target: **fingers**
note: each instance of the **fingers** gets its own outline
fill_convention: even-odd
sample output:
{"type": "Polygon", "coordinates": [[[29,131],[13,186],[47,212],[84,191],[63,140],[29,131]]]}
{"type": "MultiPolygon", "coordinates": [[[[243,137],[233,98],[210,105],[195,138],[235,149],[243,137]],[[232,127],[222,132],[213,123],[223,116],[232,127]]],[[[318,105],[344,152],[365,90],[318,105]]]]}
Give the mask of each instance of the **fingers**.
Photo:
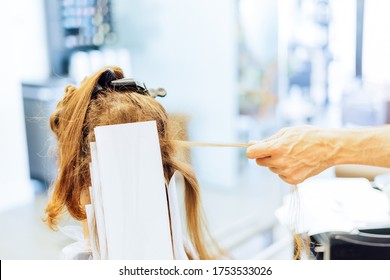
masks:
{"type": "Polygon", "coordinates": [[[249,159],[260,158],[262,158],[267,157],[272,155],[277,151],[275,143],[277,143],[279,138],[284,137],[282,136],[286,134],[287,129],[283,127],[280,131],[273,135],[261,141],[256,141],[252,140],[248,142],[251,146],[247,148],[247,150],[246,154],[249,159]]]}
{"type": "Polygon", "coordinates": [[[274,173],[279,175],[281,172],[282,171],[278,168],[274,167],[269,167],[269,170],[274,173]]]}
{"type": "Polygon", "coordinates": [[[274,158],[270,157],[265,157],[267,158],[260,158],[255,160],[258,165],[268,167],[268,169],[272,172],[276,174],[284,181],[289,184],[297,184],[301,182],[301,178],[296,175],[298,174],[292,174],[291,170],[288,168],[280,164],[278,160],[274,158]]]}
{"type": "Polygon", "coordinates": [[[294,180],[290,179],[290,178],[283,175],[279,175],[279,178],[286,182],[286,183],[294,185],[295,184],[296,184],[294,180]]]}
{"type": "Polygon", "coordinates": [[[285,165],[279,163],[278,160],[271,157],[261,159],[257,159],[256,162],[258,165],[268,167],[268,169],[272,172],[276,174],[284,181],[289,184],[293,185],[298,184],[302,182],[306,179],[305,172],[302,170],[291,168],[285,165]]]}
{"type": "MultiPolygon", "coordinates": [[[[299,174],[292,174],[290,170],[284,168],[276,167],[272,166],[272,161],[270,160],[268,167],[270,171],[276,174],[284,181],[289,184],[297,184],[302,182],[303,180],[304,179],[300,177],[299,174]]],[[[274,165],[278,166],[277,164],[274,165]]],[[[258,164],[261,165],[263,164],[258,164]]]]}
{"type": "Polygon", "coordinates": [[[298,184],[302,182],[307,178],[306,173],[303,169],[300,169],[292,168],[292,166],[284,162],[279,158],[272,157],[268,156],[269,157],[262,158],[258,158],[257,157],[256,162],[258,165],[268,167],[270,171],[276,174],[284,181],[289,184],[294,185],[298,184]]]}
{"type": "Polygon", "coordinates": [[[304,180],[304,178],[299,178],[291,177],[283,175],[279,175],[280,178],[287,183],[292,185],[296,185],[302,183],[304,180]]]}
{"type": "Polygon", "coordinates": [[[249,159],[262,158],[267,157],[272,155],[272,153],[274,150],[272,142],[266,141],[262,141],[254,144],[247,148],[246,154],[249,159]]]}
{"type": "Polygon", "coordinates": [[[257,165],[268,167],[272,172],[277,174],[284,181],[290,184],[298,184],[302,182],[307,178],[320,172],[324,169],[319,167],[319,162],[323,160],[321,156],[316,156],[318,153],[318,144],[315,128],[306,127],[288,128],[281,129],[278,133],[268,138],[261,141],[250,141],[250,145],[247,149],[246,154],[249,159],[256,159],[257,165]]]}
{"type": "Polygon", "coordinates": [[[269,167],[273,167],[276,168],[280,167],[279,160],[276,158],[269,156],[267,157],[261,158],[257,158],[256,161],[257,165],[269,167]]]}

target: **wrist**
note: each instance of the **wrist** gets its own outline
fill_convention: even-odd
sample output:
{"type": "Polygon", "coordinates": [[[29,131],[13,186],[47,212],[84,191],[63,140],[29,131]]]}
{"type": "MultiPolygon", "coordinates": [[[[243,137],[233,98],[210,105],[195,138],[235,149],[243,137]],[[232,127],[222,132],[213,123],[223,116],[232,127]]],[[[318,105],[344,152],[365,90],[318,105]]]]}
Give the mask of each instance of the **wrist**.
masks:
{"type": "Polygon", "coordinates": [[[372,134],[358,129],[334,129],[332,133],[331,141],[334,152],[332,160],[332,165],[345,164],[360,164],[366,161],[363,154],[366,147],[370,145],[372,134]]]}
{"type": "Polygon", "coordinates": [[[327,165],[327,167],[330,167],[335,165],[340,164],[341,158],[343,154],[343,150],[342,152],[343,146],[343,140],[340,134],[342,132],[335,129],[329,129],[327,130],[322,130],[321,133],[321,138],[322,138],[324,142],[323,146],[327,147],[326,152],[324,156],[324,160],[327,165]]]}

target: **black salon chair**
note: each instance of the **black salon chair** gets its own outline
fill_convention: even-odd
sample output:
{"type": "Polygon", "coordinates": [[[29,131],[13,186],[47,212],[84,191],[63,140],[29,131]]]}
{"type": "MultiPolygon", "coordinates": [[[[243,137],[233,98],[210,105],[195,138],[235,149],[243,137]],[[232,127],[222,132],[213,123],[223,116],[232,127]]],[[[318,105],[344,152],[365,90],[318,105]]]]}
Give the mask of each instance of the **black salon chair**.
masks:
{"type": "Polygon", "coordinates": [[[342,232],[330,232],[318,234],[310,236],[310,250],[315,259],[322,260],[390,260],[390,224],[388,227],[367,229],[360,229],[354,234],[342,232]]]}

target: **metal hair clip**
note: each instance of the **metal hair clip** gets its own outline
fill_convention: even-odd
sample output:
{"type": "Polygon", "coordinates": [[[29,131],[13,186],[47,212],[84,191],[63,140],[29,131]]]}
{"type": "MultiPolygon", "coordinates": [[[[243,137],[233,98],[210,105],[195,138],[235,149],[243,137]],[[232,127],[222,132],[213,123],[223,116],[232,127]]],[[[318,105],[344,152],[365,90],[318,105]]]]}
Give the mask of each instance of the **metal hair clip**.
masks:
{"type": "Polygon", "coordinates": [[[144,83],[138,82],[133,79],[125,78],[117,79],[115,72],[111,69],[108,69],[103,72],[98,81],[93,91],[92,96],[96,96],[101,90],[109,88],[118,91],[134,91],[140,94],[150,96],[156,98],[157,96],[162,97],[166,96],[167,92],[162,88],[152,89],[148,89],[144,83]]]}

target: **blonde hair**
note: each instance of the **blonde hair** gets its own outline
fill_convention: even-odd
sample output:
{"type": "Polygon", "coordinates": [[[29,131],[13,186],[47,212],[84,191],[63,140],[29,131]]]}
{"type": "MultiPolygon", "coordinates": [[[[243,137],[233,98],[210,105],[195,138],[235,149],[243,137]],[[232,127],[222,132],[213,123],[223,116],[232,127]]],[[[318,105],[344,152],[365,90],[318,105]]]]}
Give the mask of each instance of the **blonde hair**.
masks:
{"type": "Polygon", "coordinates": [[[185,190],[185,204],[187,227],[189,237],[200,259],[209,259],[214,258],[206,245],[207,231],[201,209],[201,205],[199,185],[195,174],[189,165],[175,157],[176,147],[171,141],[174,130],[163,107],[152,97],[129,91],[119,92],[108,89],[103,90],[94,96],[94,89],[101,75],[109,68],[115,72],[117,78],[123,78],[122,70],[117,67],[105,67],[83,81],[79,88],[70,85],[65,88],[65,95],[56,108],[50,119],[50,125],[58,140],[58,159],[59,169],[57,178],[54,184],[53,194],[46,208],[46,221],[53,230],[65,208],[75,220],[86,220],[86,215],[84,207],[80,201],[83,193],[87,192],[90,181],[89,165],[90,159],[89,142],[95,141],[94,128],[97,126],[155,120],[157,124],[165,179],[169,181],[176,170],[183,174],[185,190]]]}

